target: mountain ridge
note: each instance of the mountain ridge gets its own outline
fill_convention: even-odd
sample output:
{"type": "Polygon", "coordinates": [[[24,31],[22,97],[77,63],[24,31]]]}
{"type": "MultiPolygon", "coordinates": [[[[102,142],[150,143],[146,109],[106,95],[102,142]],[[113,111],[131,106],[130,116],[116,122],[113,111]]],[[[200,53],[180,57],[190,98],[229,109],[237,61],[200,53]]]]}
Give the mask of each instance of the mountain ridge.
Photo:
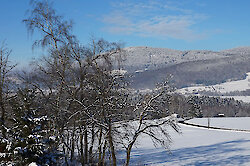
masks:
{"type": "Polygon", "coordinates": [[[189,86],[192,84],[199,84],[210,85],[216,83],[221,83],[227,80],[231,79],[232,80],[243,79],[246,77],[246,73],[250,71],[250,47],[239,47],[231,49],[219,51],[201,50],[191,50],[183,51],[166,48],[157,48],[142,46],[138,47],[128,47],[124,49],[126,53],[126,57],[123,63],[123,69],[128,71],[133,76],[132,83],[132,87],[135,87],[136,89],[147,88],[151,88],[158,82],[162,82],[170,73],[174,76],[172,81],[177,88],[189,86]]]}

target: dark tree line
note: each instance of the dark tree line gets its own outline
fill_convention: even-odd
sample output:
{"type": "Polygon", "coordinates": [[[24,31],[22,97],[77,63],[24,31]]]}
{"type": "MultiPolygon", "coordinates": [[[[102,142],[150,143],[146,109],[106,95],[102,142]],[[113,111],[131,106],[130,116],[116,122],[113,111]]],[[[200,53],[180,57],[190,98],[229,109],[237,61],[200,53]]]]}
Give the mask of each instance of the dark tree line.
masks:
{"type": "Polygon", "coordinates": [[[222,98],[218,97],[200,96],[190,96],[186,97],[181,95],[174,94],[172,97],[170,106],[173,111],[183,117],[215,117],[219,114],[223,114],[227,117],[238,117],[249,116],[250,114],[250,106],[248,103],[244,103],[233,99],[234,98],[222,98]]]}

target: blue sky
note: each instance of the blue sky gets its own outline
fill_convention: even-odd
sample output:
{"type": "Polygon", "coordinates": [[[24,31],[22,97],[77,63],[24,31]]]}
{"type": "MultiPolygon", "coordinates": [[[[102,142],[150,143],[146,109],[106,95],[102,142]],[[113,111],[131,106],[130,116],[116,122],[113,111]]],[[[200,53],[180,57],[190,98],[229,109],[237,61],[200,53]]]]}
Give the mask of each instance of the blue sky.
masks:
{"type": "MultiPolygon", "coordinates": [[[[92,36],[99,38],[103,38],[109,41],[121,42],[125,43],[125,47],[132,46],[145,46],[169,48],[183,50],[197,49],[208,50],[220,50],[243,46],[250,46],[250,0],[51,0],[58,14],[64,16],[65,19],[72,19],[74,23],[73,33],[75,34],[82,44],[87,44],[92,36]]],[[[30,9],[29,0],[1,0],[0,11],[0,41],[5,40],[8,47],[13,50],[10,60],[23,64],[27,64],[33,58],[37,58],[46,52],[39,49],[32,50],[32,42],[40,36],[36,34],[33,36],[28,35],[26,28],[22,20],[27,17],[26,10],[30,9]]]]}

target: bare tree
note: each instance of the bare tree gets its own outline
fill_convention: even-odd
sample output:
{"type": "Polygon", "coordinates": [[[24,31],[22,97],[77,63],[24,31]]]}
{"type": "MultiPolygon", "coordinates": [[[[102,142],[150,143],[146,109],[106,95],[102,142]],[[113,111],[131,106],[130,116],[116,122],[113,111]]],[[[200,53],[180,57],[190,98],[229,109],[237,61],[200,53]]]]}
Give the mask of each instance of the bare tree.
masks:
{"type": "Polygon", "coordinates": [[[174,110],[169,110],[169,106],[171,101],[171,95],[170,93],[172,89],[169,85],[168,80],[166,82],[157,87],[153,92],[144,94],[140,94],[137,98],[132,112],[135,116],[133,121],[126,121],[122,123],[118,124],[118,128],[122,128],[123,133],[120,133],[123,135],[120,144],[124,147],[126,151],[126,156],[127,154],[125,165],[129,166],[131,151],[139,137],[143,134],[147,135],[151,138],[155,145],[160,145],[168,149],[171,142],[171,138],[168,132],[170,128],[174,129],[176,132],[180,132],[180,128],[177,124],[175,118],[171,116],[174,110]]]}
{"type": "Polygon", "coordinates": [[[32,74],[30,79],[25,79],[27,83],[36,88],[45,102],[47,112],[54,120],[53,128],[60,140],[57,146],[61,145],[65,156],[65,163],[68,164],[76,158],[76,152],[82,165],[91,164],[96,156],[98,165],[104,165],[108,155],[111,165],[117,165],[116,152],[119,142],[116,137],[123,134],[131,136],[126,146],[127,154],[127,165],[129,164],[130,154],[133,146],[137,139],[142,133],[146,133],[157,142],[165,146],[169,141],[167,132],[163,128],[164,125],[171,126],[178,131],[178,127],[168,119],[157,122],[147,120],[155,118],[169,115],[162,103],[169,102],[169,95],[167,91],[169,87],[164,86],[156,92],[152,94],[142,95],[143,99],[134,104],[130,98],[132,92],[128,89],[125,75],[119,71],[122,58],[122,50],[119,43],[111,43],[102,39],[98,40],[93,40],[89,47],[82,46],[71,33],[72,27],[72,23],[63,20],[63,18],[57,15],[55,11],[47,1],[32,1],[33,8],[28,18],[24,20],[29,32],[39,31],[43,35],[41,39],[34,42],[34,46],[41,46],[48,49],[48,55],[36,62],[34,71],[39,74],[32,74]],[[134,118],[138,120],[139,126],[133,126],[134,131],[125,130],[125,133],[119,130],[118,124],[123,124],[122,122],[129,120],[128,113],[132,113],[134,118]],[[165,137],[161,139],[154,137],[155,130],[156,127],[165,137]],[[117,68],[113,67],[116,60],[117,68]]]}
{"type": "Polygon", "coordinates": [[[11,82],[11,78],[10,75],[12,70],[16,65],[17,64],[12,65],[9,60],[9,56],[10,56],[12,51],[6,47],[5,43],[3,42],[1,47],[0,50],[0,103],[1,115],[0,119],[1,133],[4,139],[5,137],[6,139],[6,123],[5,125],[6,120],[7,112],[6,108],[8,100],[10,96],[9,95],[10,91],[9,87],[11,82]]]}

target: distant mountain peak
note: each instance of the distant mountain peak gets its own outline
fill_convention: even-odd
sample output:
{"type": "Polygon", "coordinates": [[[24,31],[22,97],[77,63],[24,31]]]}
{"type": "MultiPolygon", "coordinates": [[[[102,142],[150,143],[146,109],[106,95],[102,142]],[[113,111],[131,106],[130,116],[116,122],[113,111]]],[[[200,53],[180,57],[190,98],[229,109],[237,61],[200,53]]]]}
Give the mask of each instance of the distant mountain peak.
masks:
{"type": "Polygon", "coordinates": [[[220,51],[220,52],[224,52],[234,54],[250,54],[250,46],[240,46],[242,47],[231,48],[233,49],[228,49],[220,51]]]}

